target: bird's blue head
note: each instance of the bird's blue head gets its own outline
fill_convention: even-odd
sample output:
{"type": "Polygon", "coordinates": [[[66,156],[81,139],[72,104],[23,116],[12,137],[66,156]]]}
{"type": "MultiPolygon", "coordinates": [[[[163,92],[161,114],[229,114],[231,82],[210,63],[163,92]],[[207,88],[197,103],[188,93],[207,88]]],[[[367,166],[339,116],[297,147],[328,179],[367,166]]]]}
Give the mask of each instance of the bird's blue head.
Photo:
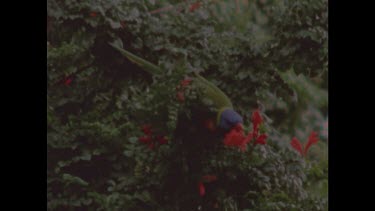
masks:
{"type": "Polygon", "coordinates": [[[243,124],[243,120],[241,116],[231,108],[226,108],[220,113],[218,114],[220,115],[218,121],[219,119],[219,127],[225,130],[226,131],[230,130],[239,123],[243,124]]]}

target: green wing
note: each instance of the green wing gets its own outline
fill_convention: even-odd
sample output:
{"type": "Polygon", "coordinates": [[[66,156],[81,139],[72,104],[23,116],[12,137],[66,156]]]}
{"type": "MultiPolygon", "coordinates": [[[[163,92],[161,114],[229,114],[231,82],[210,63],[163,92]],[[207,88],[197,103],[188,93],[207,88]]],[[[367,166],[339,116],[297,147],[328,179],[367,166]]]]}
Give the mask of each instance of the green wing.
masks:
{"type": "MultiPolygon", "coordinates": [[[[228,96],[221,90],[216,86],[195,72],[195,81],[203,90],[204,97],[205,97],[213,103],[214,108],[216,108],[218,115],[217,119],[219,120],[222,111],[227,108],[234,108],[228,96]]],[[[120,52],[124,56],[131,61],[138,65],[151,74],[160,74],[164,71],[161,68],[123,49],[121,41],[118,40],[109,44],[120,52]]]]}
{"type": "Polygon", "coordinates": [[[219,110],[223,108],[232,108],[233,106],[228,96],[221,90],[216,86],[201,76],[197,73],[195,73],[197,81],[198,82],[200,83],[202,88],[204,89],[204,93],[205,97],[206,97],[213,102],[214,106],[219,110]]]}
{"type": "Polygon", "coordinates": [[[217,125],[221,122],[220,121],[221,114],[226,108],[233,109],[233,106],[231,101],[227,95],[221,90],[216,86],[201,76],[197,73],[195,73],[197,81],[197,82],[201,84],[201,86],[204,90],[204,94],[209,100],[213,102],[213,105],[216,109],[217,114],[216,117],[216,123],[217,125]]]}

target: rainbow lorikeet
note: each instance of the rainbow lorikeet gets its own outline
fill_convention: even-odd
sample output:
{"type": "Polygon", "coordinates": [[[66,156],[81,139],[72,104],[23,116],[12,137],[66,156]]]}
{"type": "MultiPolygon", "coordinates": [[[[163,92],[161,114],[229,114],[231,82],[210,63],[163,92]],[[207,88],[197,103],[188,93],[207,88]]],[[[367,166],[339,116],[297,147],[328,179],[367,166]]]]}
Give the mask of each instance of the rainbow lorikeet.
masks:
{"type": "MultiPolygon", "coordinates": [[[[204,97],[212,103],[212,107],[216,115],[214,119],[206,125],[212,130],[219,128],[225,131],[229,131],[235,126],[242,125],[243,121],[242,117],[235,111],[234,111],[232,103],[228,96],[221,90],[216,86],[200,75],[194,71],[194,76],[191,81],[202,91],[204,97]]],[[[159,75],[165,72],[159,67],[123,49],[121,41],[116,41],[109,44],[118,51],[124,56],[131,61],[135,63],[145,70],[151,74],[159,75]]]]}

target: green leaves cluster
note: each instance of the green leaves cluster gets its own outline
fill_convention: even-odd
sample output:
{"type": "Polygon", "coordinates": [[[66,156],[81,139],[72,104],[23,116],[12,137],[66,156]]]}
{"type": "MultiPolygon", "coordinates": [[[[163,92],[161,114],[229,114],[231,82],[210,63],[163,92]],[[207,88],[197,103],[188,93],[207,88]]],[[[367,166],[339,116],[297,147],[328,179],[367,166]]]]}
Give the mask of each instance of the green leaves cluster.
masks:
{"type": "Polygon", "coordinates": [[[272,0],[243,2],[238,13],[233,1],[202,1],[201,7],[193,12],[189,12],[187,3],[185,10],[149,14],[153,10],[178,2],[174,1],[105,0],[94,1],[47,0],[47,204],[49,210],[167,210],[196,209],[198,205],[207,210],[216,199],[220,210],[326,210],[327,165],[326,161],[327,146],[326,137],[321,134],[321,143],[315,147],[307,161],[303,161],[287,146],[293,135],[304,141],[312,130],[319,130],[327,115],[327,0],[280,1],[272,0]],[[252,110],[259,107],[265,115],[265,127],[269,136],[269,146],[257,146],[251,155],[224,148],[218,138],[200,134],[198,125],[181,124],[182,116],[190,121],[196,93],[191,89],[184,93],[193,100],[180,103],[176,100],[176,86],[185,75],[197,71],[224,91],[229,96],[248,126],[252,110]],[[107,44],[115,39],[121,39],[126,49],[160,66],[166,71],[163,77],[153,77],[120,55],[107,44]],[[156,150],[151,150],[137,141],[143,134],[139,127],[144,124],[152,124],[157,134],[166,135],[170,141],[156,150]],[[206,184],[207,198],[201,198],[195,184],[202,174],[216,174],[219,179],[216,184],[206,184]],[[178,133],[182,129],[187,133],[183,136],[178,133]]]}

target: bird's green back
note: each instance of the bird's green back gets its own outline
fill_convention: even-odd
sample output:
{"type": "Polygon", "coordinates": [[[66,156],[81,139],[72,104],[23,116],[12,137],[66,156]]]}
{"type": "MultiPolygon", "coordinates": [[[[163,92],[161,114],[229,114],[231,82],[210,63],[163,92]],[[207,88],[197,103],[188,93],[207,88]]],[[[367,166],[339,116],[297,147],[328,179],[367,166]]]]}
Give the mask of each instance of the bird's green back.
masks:
{"type": "Polygon", "coordinates": [[[216,86],[201,76],[197,73],[195,73],[196,77],[196,81],[202,85],[200,86],[204,89],[204,93],[206,97],[210,100],[211,100],[214,105],[214,107],[218,109],[225,108],[232,108],[233,106],[228,96],[221,90],[216,86]]]}
{"type": "Polygon", "coordinates": [[[156,74],[160,74],[163,72],[162,69],[155,65],[133,54],[128,51],[125,50],[121,47],[119,47],[123,44],[116,42],[112,42],[114,43],[109,43],[109,44],[132,62],[138,65],[151,74],[158,75],[156,74]]]}
{"type": "MultiPolygon", "coordinates": [[[[195,77],[192,82],[201,88],[203,92],[203,96],[207,98],[207,100],[211,101],[212,105],[217,111],[220,115],[221,111],[227,108],[233,108],[232,104],[228,96],[221,90],[216,86],[195,72],[195,77]]],[[[163,70],[159,67],[127,51],[122,48],[122,43],[118,42],[110,43],[110,45],[120,52],[124,56],[141,67],[146,71],[154,75],[159,75],[163,73],[163,70]]]]}

